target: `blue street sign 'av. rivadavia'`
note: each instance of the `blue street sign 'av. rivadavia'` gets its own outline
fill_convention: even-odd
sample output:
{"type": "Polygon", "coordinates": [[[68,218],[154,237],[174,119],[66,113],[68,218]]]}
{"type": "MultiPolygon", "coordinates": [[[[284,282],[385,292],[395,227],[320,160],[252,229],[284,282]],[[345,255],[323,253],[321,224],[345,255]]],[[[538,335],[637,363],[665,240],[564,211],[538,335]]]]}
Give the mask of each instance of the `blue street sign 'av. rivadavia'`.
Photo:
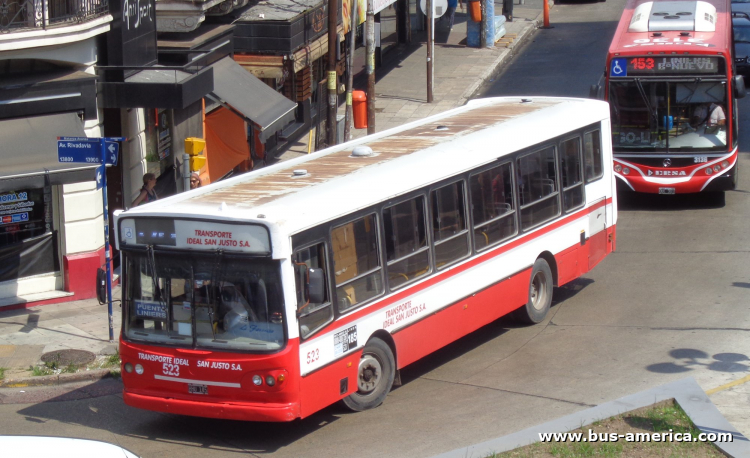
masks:
{"type": "MultiPolygon", "coordinates": [[[[58,153],[58,161],[62,163],[78,163],[101,164],[101,152],[98,138],[76,137],[58,137],[57,143],[58,153]]],[[[107,156],[106,165],[116,165],[119,157],[119,143],[113,139],[105,139],[105,147],[107,156]]]]}

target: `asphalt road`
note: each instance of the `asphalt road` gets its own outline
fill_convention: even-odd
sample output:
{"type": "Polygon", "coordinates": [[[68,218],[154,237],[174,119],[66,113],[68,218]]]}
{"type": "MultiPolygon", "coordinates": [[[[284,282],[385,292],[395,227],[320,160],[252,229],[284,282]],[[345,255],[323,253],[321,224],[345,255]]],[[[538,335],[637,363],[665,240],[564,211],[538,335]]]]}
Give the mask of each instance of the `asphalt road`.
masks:
{"type": "MultiPolygon", "coordinates": [[[[119,444],[145,457],[207,458],[245,455],[327,457],[429,456],[532,426],[594,405],[690,375],[707,391],[748,375],[750,365],[750,303],[747,299],[750,277],[748,217],[750,213],[750,172],[741,173],[740,190],[726,193],[725,201],[698,197],[639,196],[622,200],[617,231],[617,250],[588,275],[557,291],[554,305],[545,323],[521,328],[501,319],[403,370],[404,385],[393,390],[382,407],[354,415],[336,404],[305,420],[286,424],[258,424],[173,416],[124,407],[115,381],[104,381],[68,392],[45,392],[28,389],[0,393],[0,431],[5,434],[49,434],[101,439],[119,444]]],[[[554,29],[541,31],[487,91],[487,95],[522,93],[585,96],[604,68],[604,55],[624,2],[611,0],[604,3],[565,3],[553,9],[554,29]]],[[[739,430],[750,434],[750,421],[746,418],[748,391],[741,385],[712,394],[712,398],[739,430]]],[[[748,155],[742,152],[740,169],[750,170],[748,155]]],[[[746,101],[741,105],[742,119],[750,118],[746,101]]],[[[747,132],[743,132],[740,145],[750,145],[747,132]]]]}

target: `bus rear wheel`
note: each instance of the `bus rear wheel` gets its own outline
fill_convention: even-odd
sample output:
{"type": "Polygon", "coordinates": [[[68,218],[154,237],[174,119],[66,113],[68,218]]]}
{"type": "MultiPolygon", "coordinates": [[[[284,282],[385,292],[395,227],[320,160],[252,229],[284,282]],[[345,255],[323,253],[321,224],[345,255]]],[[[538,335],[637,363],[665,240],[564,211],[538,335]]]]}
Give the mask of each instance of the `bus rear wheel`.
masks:
{"type": "Polygon", "coordinates": [[[546,260],[542,258],[538,258],[534,264],[531,275],[527,303],[523,306],[514,312],[514,317],[519,321],[529,324],[535,324],[541,322],[546,316],[550,308],[553,291],[553,280],[551,270],[546,260]]]}
{"type": "Polygon", "coordinates": [[[350,409],[357,412],[367,410],[379,406],[385,399],[393,384],[395,376],[395,359],[389,346],[382,340],[373,337],[365,346],[359,364],[357,379],[357,392],[343,399],[344,404],[350,409]]]}

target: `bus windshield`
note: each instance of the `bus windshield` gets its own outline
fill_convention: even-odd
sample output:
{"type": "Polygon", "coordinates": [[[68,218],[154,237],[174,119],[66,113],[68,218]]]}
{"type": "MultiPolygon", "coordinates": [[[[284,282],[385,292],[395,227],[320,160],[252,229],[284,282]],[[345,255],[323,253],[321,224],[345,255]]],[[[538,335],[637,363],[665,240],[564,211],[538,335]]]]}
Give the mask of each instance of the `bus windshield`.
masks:
{"type": "Polygon", "coordinates": [[[150,247],[145,250],[129,250],[126,254],[126,287],[124,293],[126,312],[124,323],[124,334],[129,339],[169,345],[237,351],[271,351],[281,349],[285,343],[283,304],[280,284],[279,261],[240,255],[231,255],[218,251],[210,253],[159,251],[150,247]]]}
{"type": "Polygon", "coordinates": [[[653,81],[640,79],[612,81],[610,85],[610,100],[612,115],[613,146],[616,150],[632,152],[691,152],[708,150],[725,151],[727,147],[726,105],[727,93],[726,83],[722,81],[653,81]]]}

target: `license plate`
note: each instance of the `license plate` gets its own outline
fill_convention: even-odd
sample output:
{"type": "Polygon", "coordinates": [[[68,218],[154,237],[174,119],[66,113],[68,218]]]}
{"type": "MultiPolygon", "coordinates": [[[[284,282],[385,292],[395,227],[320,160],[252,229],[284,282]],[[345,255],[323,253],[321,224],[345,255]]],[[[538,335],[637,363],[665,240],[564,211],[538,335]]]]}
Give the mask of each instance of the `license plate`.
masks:
{"type": "Polygon", "coordinates": [[[208,393],[208,389],[207,385],[188,384],[188,392],[191,394],[200,394],[207,395],[208,393]]]}
{"type": "Polygon", "coordinates": [[[675,188],[664,187],[660,187],[659,190],[659,194],[671,195],[675,194],[675,188]]]}

